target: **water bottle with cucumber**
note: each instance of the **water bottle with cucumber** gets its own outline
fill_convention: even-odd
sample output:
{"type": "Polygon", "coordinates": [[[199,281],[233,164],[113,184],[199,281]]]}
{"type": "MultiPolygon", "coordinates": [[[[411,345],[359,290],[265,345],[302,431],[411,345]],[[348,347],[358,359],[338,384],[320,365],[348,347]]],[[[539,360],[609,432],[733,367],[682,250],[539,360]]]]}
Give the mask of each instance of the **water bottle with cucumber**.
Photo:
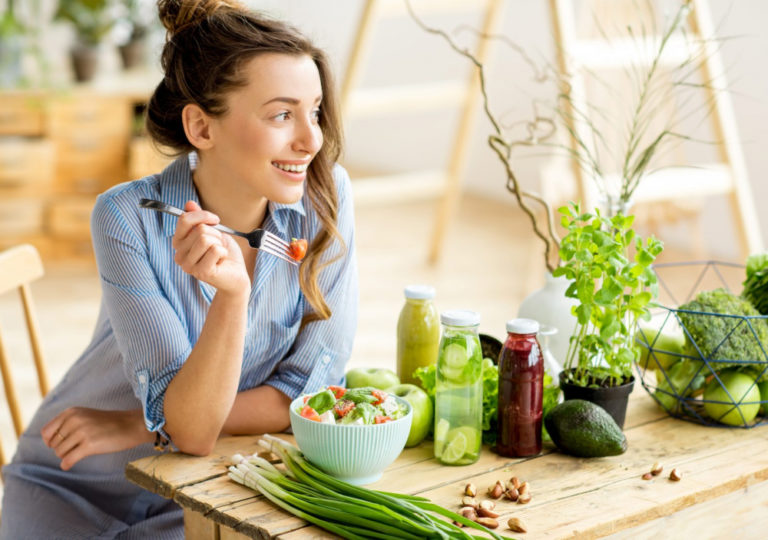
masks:
{"type": "Polygon", "coordinates": [[[473,463],[478,460],[482,441],[481,433],[482,425],[482,355],[478,332],[480,318],[478,313],[471,311],[456,310],[441,312],[442,333],[438,353],[435,404],[434,450],[436,458],[442,463],[448,465],[464,465],[473,463]]]}

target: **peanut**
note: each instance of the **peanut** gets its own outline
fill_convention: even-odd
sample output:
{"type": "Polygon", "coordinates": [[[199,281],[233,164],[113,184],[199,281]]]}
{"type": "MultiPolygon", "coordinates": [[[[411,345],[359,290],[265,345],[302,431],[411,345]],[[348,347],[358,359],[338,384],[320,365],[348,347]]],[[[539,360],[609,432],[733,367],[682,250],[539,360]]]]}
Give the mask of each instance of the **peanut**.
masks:
{"type": "Polygon", "coordinates": [[[650,472],[653,476],[657,476],[662,472],[663,468],[663,467],[660,463],[656,462],[657,463],[654,463],[650,471],[650,472]]]}
{"type": "Polygon", "coordinates": [[[514,517],[509,519],[508,526],[513,532],[526,533],[527,529],[522,521],[518,517],[514,517]]]}
{"type": "Polygon", "coordinates": [[[477,491],[475,485],[471,483],[467,483],[469,484],[466,484],[464,492],[467,496],[471,497],[475,497],[477,493],[477,491]]]}
{"type": "Polygon", "coordinates": [[[669,478],[670,480],[675,481],[680,481],[682,477],[681,473],[675,468],[673,468],[670,473],[669,478]]]}
{"type": "Polygon", "coordinates": [[[496,519],[489,517],[481,517],[474,520],[479,524],[484,526],[490,529],[494,529],[498,527],[498,522],[496,519]]]}
{"type": "Polygon", "coordinates": [[[504,491],[504,485],[498,480],[493,487],[488,489],[488,494],[491,498],[496,499],[500,498],[504,491]]]}

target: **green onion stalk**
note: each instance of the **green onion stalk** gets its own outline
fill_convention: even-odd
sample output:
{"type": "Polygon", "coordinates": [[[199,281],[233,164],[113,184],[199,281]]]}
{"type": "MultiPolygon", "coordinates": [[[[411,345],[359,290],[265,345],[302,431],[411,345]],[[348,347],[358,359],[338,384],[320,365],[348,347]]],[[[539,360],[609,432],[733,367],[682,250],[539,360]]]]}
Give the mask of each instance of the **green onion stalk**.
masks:
{"type": "Polygon", "coordinates": [[[233,465],[229,467],[229,478],[258,492],[283,510],[342,537],[354,540],[376,538],[398,538],[415,540],[429,538],[474,540],[484,538],[472,535],[453,523],[439,518],[434,513],[457,523],[486,533],[496,540],[510,540],[467,518],[433,503],[424,497],[372,490],[339,480],[325,473],[306,460],[301,452],[293,445],[276,437],[265,434],[259,444],[279,457],[286,469],[280,469],[257,455],[246,457],[237,454],[232,457],[233,465]]]}

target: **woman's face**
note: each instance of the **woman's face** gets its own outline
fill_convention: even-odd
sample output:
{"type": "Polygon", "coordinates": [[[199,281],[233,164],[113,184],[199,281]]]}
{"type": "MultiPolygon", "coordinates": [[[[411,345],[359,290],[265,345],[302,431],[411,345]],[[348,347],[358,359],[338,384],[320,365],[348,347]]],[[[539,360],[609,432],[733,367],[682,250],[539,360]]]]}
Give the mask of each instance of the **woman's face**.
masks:
{"type": "Polygon", "coordinates": [[[214,145],[206,154],[206,159],[212,158],[221,174],[227,177],[220,180],[223,185],[229,184],[239,192],[242,188],[244,196],[254,196],[285,204],[296,202],[303,196],[307,167],[322,146],[323,136],[319,123],[322,88],[317,66],[309,56],[297,56],[275,53],[266,53],[255,57],[243,65],[243,74],[247,79],[247,85],[236,89],[229,93],[226,99],[228,110],[223,116],[212,119],[211,132],[214,145]]]}

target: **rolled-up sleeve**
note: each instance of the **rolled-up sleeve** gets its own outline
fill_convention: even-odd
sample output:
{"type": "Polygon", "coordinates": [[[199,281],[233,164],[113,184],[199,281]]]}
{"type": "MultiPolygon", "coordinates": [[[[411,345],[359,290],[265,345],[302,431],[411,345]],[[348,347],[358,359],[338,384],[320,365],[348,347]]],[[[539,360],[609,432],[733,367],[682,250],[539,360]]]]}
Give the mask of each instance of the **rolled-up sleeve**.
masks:
{"type": "MultiPolygon", "coordinates": [[[[345,367],[351,353],[356,330],[359,295],[355,246],[353,202],[349,177],[344,169],[338,166],[335,170],[339,207],[337,227],[345,245],[335,241],[324,255],[330,260],[342,253],[339,258],[320,271],[318,284],[331,311],[330,318],[309,323],[299,334],[288,355],[279,362],[276,369],[265,383],[274,387],[293,399],[303,393],[312,392],[328,384],[338,384],[343,380],[345,367]]],[[[306,309],[312,309],[306,301],[306,309]]]]}
{"type": "Polygon", "coordinates": [[[124,372],[143,408],[146,426],[149,431],[160,431],[165,437],[163,404],[166,388],[191,352],[192,346],[185,325],[164,293],[149,259],[150,246],[143,238],[143,228],[136,214],[125,211],[107,195],[102,195],[97,201],[92,215],[91,224],[95,253],[102,285],[103,305],[108,315],[123,362],[124,372]]]}

